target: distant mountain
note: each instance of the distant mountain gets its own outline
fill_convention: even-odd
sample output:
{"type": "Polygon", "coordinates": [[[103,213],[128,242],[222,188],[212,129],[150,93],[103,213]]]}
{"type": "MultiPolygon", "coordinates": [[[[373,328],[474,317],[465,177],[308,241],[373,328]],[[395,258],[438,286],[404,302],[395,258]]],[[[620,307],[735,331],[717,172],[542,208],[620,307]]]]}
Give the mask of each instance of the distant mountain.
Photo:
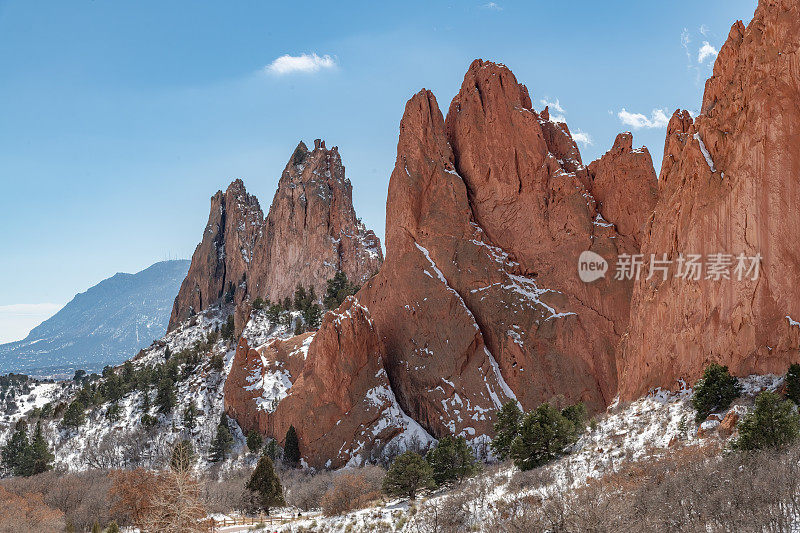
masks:
{"type": "Polygon", "coordinates": [[[13,372],[39,376],[68,374],[77,369],[96,371],[109,364],[117,364],[132,357],[139,350],[165,334],[174,299],[189,269],[189,260],[174,260],[157,263],[136,274],[118,273],[77,295],[55,315],[34,328],[24,340],[0,345],[0,373],[13,372]]]}

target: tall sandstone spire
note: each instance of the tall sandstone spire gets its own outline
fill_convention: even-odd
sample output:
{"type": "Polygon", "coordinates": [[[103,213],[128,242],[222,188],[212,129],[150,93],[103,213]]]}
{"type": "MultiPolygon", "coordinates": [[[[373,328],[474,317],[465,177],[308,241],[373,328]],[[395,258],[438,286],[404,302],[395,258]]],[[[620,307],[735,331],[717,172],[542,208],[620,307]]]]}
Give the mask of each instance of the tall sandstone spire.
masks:
{"type": "Polygon", "coordinates": [[[235,180],[224,193],[220,191],[212,197],[209,220],[200,243],[194,253],[189,271],[175,300],[169,326],[170,331],[188,317],[221,301],[228,300],[237,304],[237,329],[241,329],[249,313],[249,303],[257,297],[279,300],[292,295],[298,284],[314,288],[318,295],[324,294],[327,280],[341,269],[353,283],[362,284],[379,269],[383,259],[379,239],[357,219],[352,203],[352,185],[347,178],[337,148],[326,149],[324,141],[317,140],[312,151],[301,141],[283,171],[268,216],[264,217],[257,199],[247,193],[242,180],[235,180]]]}
{"type": "Polygon", "coordinates": [[[761,0],[749,25],[734,23],[715,63],[713,76],[707,81],[700,115],[693,120],[686,111],[676,111],[669,124],[659,185],[659,201],[645,229],[642,250],[645,256],[667,254],[673,261],[681,254],[731,254],[735,266],[739,253],[747,257],[762,256],[758,278],[709,280],[704,277],[696,281],[655,276],[636,285],[632,302],[630,331],[623,340],[620,366],[620,390],[622,398],[635,398],[653,387],[674,387],[680,378],[691,382],[700,376],[704,367],[712,361],[728,365],[735,375],[785,371],[789,363],[798,361],[800,305],[798,242],[800,238],[800,72],[800,6],[795,0],[761,0]]]}

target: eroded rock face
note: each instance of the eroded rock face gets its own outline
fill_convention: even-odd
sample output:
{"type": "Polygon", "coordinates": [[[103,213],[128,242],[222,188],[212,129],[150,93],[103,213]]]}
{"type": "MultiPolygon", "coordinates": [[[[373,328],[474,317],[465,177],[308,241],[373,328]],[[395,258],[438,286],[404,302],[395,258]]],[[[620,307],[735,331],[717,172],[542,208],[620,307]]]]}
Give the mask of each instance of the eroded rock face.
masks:
{"type": "Polygon", "coordinates": [[[386,346],[386,367],[401,406],[435,436],[452,433],[468,436],[491,434],[491,415],[500,403],[516,397],[526,409],[557,397],[563,402],[585,401],[593,410],[604,407],[616,394],[615,347],[627,325],[631,283],[600,280],[587,285],[577,278],[577,260],[581,252],[589,249],[609,258],[638,250],[636,225],[653,205],[654,171],[648,175],[640,161],[647,161],[623,142],[590,175],[565,124],[551,122],[546,110],[541,116],[534,111],[526,88],[502,65],[477,60],[471,65],[444,121],[433,94],[423,90],[408,102],[401,124],[397,160],[390,182],[387,203],[387,258],[381,270],[356,297],[369,308],[379,334],[386,346]],[[626,233],[617,232],[614,219],[604,219],[591,189],[596,181],[608,199],[609,215],[619,216],[626,233]],[[629,194],[646,194],[639,202],[623,203],[614,196],[612,181],[630,179],[629,194]],[[609,169],[616,157],[638,172],[636,178],[609,169]]]}
{"type": "Polygon", "coordinates": [[[677,112],[670,121],[659,185],[659,199],[652,219],[645,226],[642,248],[644,255],[667,253],[673,261],[681,254],[731,254],[731,280],[716,281],[703,278],[695,281],[657,277],[637,283],[632,302],[630,331],[622,343],[623,356],[620,362],[620,390],[622,398],[633,399],[655,386],[675,387],[677,379],[696,380],[710,361],[725,364],[736,375],[785,371],[789,363],[796,361],[800,334],[800,299],[796,282],[800,277],[797,243],[800,236],[800,186],[800,108],[800,6],[794,1],[761,0],[748,27],[736,22],[715,63],[713,76],[707,81],[700,115],[693,121],[687,112],[677,112]],[[738,280],[734,273],[738,255],[761,256],[759,278],[738,280]]]}
{"type": "Polygon", "coordinates": [[[298,434],[301,454],[309,466],[335,468],[377,457],[393,445],[402,448],[414,445],[426,445],[432,438],[399,408],[383,366],[384,348],[377,335],[368,311],[350,296],[338,310],[326,314],[319,331],[284,340],[276,339],[256,349],[249,347],[245,339],[240,340],[229,377],[225,386],[225,409],[246,431],[255,429],[282,442],[290,425],[294,425],[298,434]]]}
{"type": "Polygon", "coordinates": [[[327,280],[341,269],[353,283],[362,284],[378,270],[383,259],[379,239],[357,219],[352,203],[352,186],[345,173],[337,147],[327,149],[324,142],[317,140],[312,151],[301,142],[293,154],[282,175],[268,215],[265,219],[256,198],[246,193],[242,180],[234,180],[225,193],[219,192],[212,198],[209,220],[201,242],[193,255],[189,272],[176,298],[169,326],[170,330],[187,317],[223,300],[235,303],[237,330],[241,331],[250,314],[249,303],[257,297],[277,301],[293,294],[297,284],[314,287],[318,296],[324,294],[327,280]]]}

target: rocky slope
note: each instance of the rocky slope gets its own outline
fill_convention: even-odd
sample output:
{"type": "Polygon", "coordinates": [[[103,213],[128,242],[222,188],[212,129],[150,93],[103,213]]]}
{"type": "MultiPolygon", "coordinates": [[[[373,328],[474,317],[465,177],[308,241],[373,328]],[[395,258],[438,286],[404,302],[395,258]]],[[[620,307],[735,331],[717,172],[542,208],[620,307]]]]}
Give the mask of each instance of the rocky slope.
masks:
{"type": "Polygon", "coordinates": [[[13,372],[35,375],[72,374],[77,368],[95,372],[107,365],[118,364],[165,334],[171,305],[190,263],[184,260],[158,262],[137,274],[118,273],[77,295],[55,315],[32,330],[24,340],[0,345],[0,373],[13,372]]]}
{"type": "Polygon", "coordinates": [[[284,169],[268,215],[264,217],[257,198],[247,193],[241,180],[234,181],[223,194],[220,190],[212,198],[209,219],[201,241],[193,255],[190,269],[175,300],[169,326],[170,331],[188,317],[223,300],[237,303],[237,330],[241,331],[248,319],[251,301],[258,297],[278,301],[293,294],[297,284],[314,287],[318,295],[323,294],[328,280],[340,269],[353,283],[361,284],[377,271],[383,259],[379,239],[357,219],[352,204],[352,185],[346,177],[337,147],[327,149],[324,142],[317,140],[312,151],[300,142],[284,169]]]}
{"type": "Polygon", "coordinates": [[[269,437],[282,441],[290,425],[296,426],[302,456],[307,464],[314,467],[338,468],[347,464],[360,464],[368,459],[378,459],[387,451],[425,445],[434,440],[399,408],[383,365],[385,354],[367,310],[350,296],[338,311],[327,313],[319,330],[286,340],[274,339],[256,349],[250,348],[247,329],[239,344],[225,390],[225,409],[247,431],[255,429],[269,437]]]}
{"type": "MultiPolygon", "coordinates": [[[[624,340],[620,365],[620,390],[623,398],[635,398],[654,386],[675,387],[677,379],[695,380],[709,361],[725,363],[736,374],[784,372],[789,363],[798,360],[800,301],[795,281],[800,278],[800,263],[796,244],[800,235],[800,186],[800,108],[800,6],[793,1],[761,0],[750,24],[735,23],[715,63],[713,76],[707,81],[700,115],[693,120],[686,111],[676,111],[669,124],[659,185],[659,201],[645,229],[642,247],[646,259],[651,253],[677,261],[681,254],[701,254],[708,264],[707,255],[722,253],[731,279],[707,279],[709,272],[706,267],[697,281],[658,276],[638,282],[634,290],[630,331],[624,340]],[[758,278],[745,270],[740,281],[736,268],[741,254],[748,258],[761,255],[758,278]]],[[[753,261],[747,260],[744,265],[748,270],[753,261]]]]}

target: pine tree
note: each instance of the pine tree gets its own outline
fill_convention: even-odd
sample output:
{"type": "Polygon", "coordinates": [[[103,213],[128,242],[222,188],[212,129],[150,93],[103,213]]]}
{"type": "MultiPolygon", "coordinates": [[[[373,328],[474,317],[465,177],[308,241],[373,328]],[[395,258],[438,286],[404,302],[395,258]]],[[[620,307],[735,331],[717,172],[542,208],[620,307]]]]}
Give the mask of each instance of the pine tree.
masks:
{"type": "Polygon", "coordinates": [[[263,443],[263,438],[261,434],[255,430],[251,430],[247,435],[247,443],[248,449],[252,452],[256,452],[262,447],[263,443]]]}
{"type": "Polygon", "coordinates": [[[319,329],[321,320],[321,309],[319,305],[315,303],[310,303],[303,312],[303,319],[307,330],[314,330],[319,329]]]}
{"type": "Polygon", "coordinates": [[[265,511],[268,516],[270,508],[285,505],[282,486],[278,477],[275,472],[272,460],[266,455],[262,455],[254,471],[246,485],[247,489],[256,494],[259,504],[265,511]]]}
{"type": "Polygon", "coordinates": [[[523,414],[516,401],[509,401],[498,411],[494,425],[495,436],[491,443],[491,447],[493,451],[502,461],[509,457],[512,443],[518,434],[523,414]]]}
{"type": "Polygon", "coordinates": [[[83,425],[85,421],[85,405],[79,400],[77,399],[70,403],[65,412],[61,423],[67,428],[75,429],[83,425]]]}
{"type": "Polygon", "coordinates": [[[800,364],[795,363],[790,365],[785,378],[786,388],[786,394],[787,398],[793,401],[796,405],[800,405],[800,364]]]}
{"type": "Polygon", "coordinates": [[[456,482],[460,483],[465,479],[478,471],[478,467],[474,453],[467,444],[466,439],[462,436],[454,438],[450,436],[444,436],[439,441],[436,446],[427,453],[426,458],[433,471],[433,479],[437,486],[441,486],[456,482]]]}
{"type": "Polygon", "coordinates": [[[24,471],[26,459],[27,451],[29,445],[27,429],[27,423],[23,420],[19,420],[16,425],[14,432],[6,444],[2,449],[2,465],[4,470],[11,475],[21,475],[24,471]]]}
{"type": "Polygon", "coordinates": [[[97,520],[96,519],[92,526],[91,531],[91,533],[102,533],[102,529],[97,520]]]}
{"type": "Polygon", "coordinates": [[[577,440],[577,434],[574,424],[548,403],[543,403],[535,410],[525,415],[522,421],[519,432],[511,444],[510,455],[517,467],[521,470],[529,470],[545,464],[550,461],[564,454],[567,448],[577,440]]]}
{"type": "Polygon", "coordinates": [[[275,462],[280,459],[282,455],[280,447],[275,439],[270,439],[265,449],[265,454],[271,459],[275,462]]]}
{"type": "Polygon", "coordinates": [[[432,466],[421,456],[413,451],[407,451],[395,458],[385,476],[382,484],[382,488],[386,495],[404,497],[414,500],[420,490],[434,487],[432,466]]]}
{"type": "Polygon", "coordinates": [[[224,359],[222,353],[215,353],[211,359],[210,365],[212,370],[219,372],[223,371],[224,365],[224,359]]]}
{"type": "Polygon", "coordinates": [[[299,448],[299,440],[295,429],[293,425],[290,425],[285,437],[284,445],[283,460],[286,465],[295,468],[299,466],[301,458],[299,448]]]}
{"type": "Polygon", "coordinates": [[[327,290],[323,300],[323,304],[327,310],[333,310],[340,306],[347,296],[353,295],[359,290],[357,286],[350,284],[345,273],[341,271],[337,271],[333,278],[327,280],[327,290]]]}
{"type": "Polygon", "coordinates": [[[227,424],[227,415],[223,413],[223,414],[217,428],[217,432],[213,440],[209,452],[211,462],[218,462],[226,459],[232,447],[234,441],[227,424]]]}
{"type": "Polygon", "coordinates": [[[38,421],[36,427],[33,437],[26,453],[25,469],[26,471],[23,475],[29,476],[39,474],[52,469],[52,463],[55,457],[50,450],[47,442],[43,434],[41,421],[38,421]]]}
{"type": "Polygon", "coordinates": [[[234,315],[232,314],[227,317],[226,323],[222,325],[220,332],[222,338],[226,340],[232,340],[234,336],[235,332],[235,328],[234,315]]]}
{"type": "Polygon", "coordinates": [[[160,381],[157,390],[156,398],[155,402],[158,408],[158,412],[167,415],[171,413],[176,404],[175,386],[173,380],[167,377],[160,381]]]}
{"type": "Polygon", "coordinates": [[[692,403],[696,410],[696,422],[702,422],[713,411],[727,408],[735,398],[741,394],[741,386],[736,378],[730,375],[727,367],[712,362],[705,370],[702,378],[696,383],[692,399],[692,403]]]}
{"type": "Polygon", "coordinates": [[[739,436],[732,446],[740,450],[753,450],[765,448],[782,446],[796,440],[800,431],[800,417],[793,402],[781,401],[780,395],[765,390],[756,397],[754,409],[743,418],[738,427],[739,436]]]}
{"type": "Polygon", "coordinates": [[[197,415],[197,410],[193,401],[183,410],[183,425],[190,433],[193,432],[196,425],[197,415]]]}

